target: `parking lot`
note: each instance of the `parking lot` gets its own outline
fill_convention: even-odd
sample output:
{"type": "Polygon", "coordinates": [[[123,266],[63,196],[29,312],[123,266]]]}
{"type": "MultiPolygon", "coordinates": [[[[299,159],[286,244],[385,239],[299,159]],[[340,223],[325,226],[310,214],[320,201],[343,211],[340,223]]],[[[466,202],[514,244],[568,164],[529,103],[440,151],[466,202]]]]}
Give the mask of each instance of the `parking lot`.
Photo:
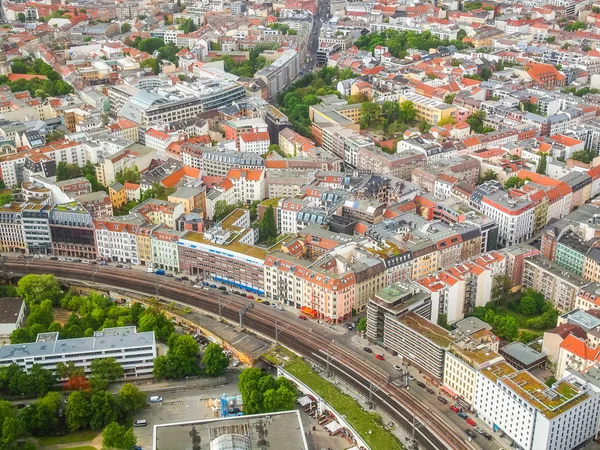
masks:
{"type": "Polygon", "coordinates": [[[182,422],[212,418],[217,417],[215,412],[211,411],[206,405],[207,400],[219,397],[224,393],[231,395],[238,395],[239,391],[236,384],[231,384],[217,388],[197,389],[162,393],[153,391],[152,395],[157,395],[163,398],[162,403],[152,403],[148,402],[148,406],[135,415],[135,420],[147,420],[147,426],[143,427],[135,427],[134,432],[137,438],[137,444],[145,449],[151,449],[153,441],[153,426],[158,424],[182,422]]]}

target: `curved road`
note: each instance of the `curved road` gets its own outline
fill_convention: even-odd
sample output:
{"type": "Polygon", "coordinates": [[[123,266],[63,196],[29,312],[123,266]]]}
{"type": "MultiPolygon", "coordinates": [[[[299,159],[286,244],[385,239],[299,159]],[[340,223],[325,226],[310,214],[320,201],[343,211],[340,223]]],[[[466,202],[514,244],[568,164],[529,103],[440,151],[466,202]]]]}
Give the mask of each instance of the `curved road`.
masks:
{"type": "MultiPolygon", "coordinates": [[[[277,320],[278,338],[280,342],[308,359],[323,366],[329,354],[331,372],[348,382],[359,391],[368,394],[371,386],[373,398],[377,405],[407,429],[411,429],[414,416],[421,425],[416,428],[415,437],[421,449],[442,450],[446,449],[467,450],[480,449],[474,442],[469,442],[463,430],[450,423],[437,411],[426,406],[405,390],[388,383],[389,374],[366,361],[353,351],[327,338],[318,330],[309,329],[308,324],[279,315],[275,317],[272,308],[253,302],[253,307],[244,318],[244,325],[264,335],[275,339],[275,319],[277,320]]],[[[150,274],[135,272],[135,278],[130,277],[133,272],[104,266],[93,266],[44,260],[21,260],[7,259],[3,267],[7,275],[15,275],[52,273],[60,278],[94,282],[119,289],[132,290],[154,297],[158,288],[161,297],[168,298],[218,315],[220,302],[222,316],[235,322],[239,321],[239,311],[250,302],[236,295],[222,296],[220,292],[199,290],[172,279],[150,274]]]]}

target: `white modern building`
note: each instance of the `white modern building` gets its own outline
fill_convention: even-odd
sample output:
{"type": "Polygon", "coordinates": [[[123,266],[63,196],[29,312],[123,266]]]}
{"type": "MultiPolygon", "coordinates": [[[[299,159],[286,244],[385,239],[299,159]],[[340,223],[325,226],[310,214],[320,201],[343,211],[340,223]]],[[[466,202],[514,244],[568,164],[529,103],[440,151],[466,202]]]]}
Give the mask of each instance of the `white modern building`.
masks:
{"type": "Polygon", "coordinates": [[[239,144],[240,152],[248,152],[255,153],[261,155],[266,154],[270,145],[270,138],[268,132],[264,131],[265,132],[257,132],[241,133],[239,137],[239,144]]]}
{"type": "Polygon", "coordinates": [[[21,327],[24,321],[26,308],[25,303],[22,298],[4,297],[6,298],[0,298],[0,336],[8,336],[15,330],[21,327]]]}
{"type": "Polygon", "coordinates": [[[123,367],[125,378],[152,374],[154,360],[157,356],[154,332],[137,332],[135,325],[126,327],[108,328],[94,333],[94,337],[70,339],[59,339],[59,332],[39,333],[35,343],[20,344],[0,346],[0,367],[15,363],[28,372],[34,364],[38,364],[44,369],[55,370],[58,362],[67,363],[71,361],[78,367],[82,367],[86,373],[90,373],[90,365],[93,360],[112,357],[123,367]]]}
{"type": "Polygon", "coordinates": [[[513,440],[516,448],[528,450],[567,450],[575,448],[594,438],[597,434],[600,415],[600,395],[586,382],[576,375],[570,375],[549,387],[527,371],[518,371],[505,362],[499,362],[479,372],[475,394],[475,408],[480,418],[495,430],[503,432],[513,440]]]}

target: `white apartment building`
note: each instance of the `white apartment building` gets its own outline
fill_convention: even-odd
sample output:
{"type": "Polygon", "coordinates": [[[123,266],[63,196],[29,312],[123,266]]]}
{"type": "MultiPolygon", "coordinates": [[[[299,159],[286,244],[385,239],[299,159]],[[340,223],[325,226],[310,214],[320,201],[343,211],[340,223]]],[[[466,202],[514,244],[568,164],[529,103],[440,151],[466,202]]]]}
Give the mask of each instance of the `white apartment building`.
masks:
{"type": "Polygon", "coordinates": [[[94,219],[98,256],[113,261],[132,264],[139,264],[138,252],[136,238],[138,227],[145,223],[145,219],[137,215],[131,214],[130,215],[107,218],[94,219]]]}
{"type": "Polygon", "coordinates": [[[499,229],[498,243],[504,246],[508,246],[522,242],[532,237],[534,229],[534,211],[535,203],[525,196],[521,197],[511,198],[508,193],[500,191],[484,196],[481,203],[481,212],[497,222],[499,229]]]}
{"type": "Polygon", "coordinates": [[[302,208],[306,206],[315,206],[314,202],[305,199],[289,198],[279,200],[277,211],[277,228],[280,233],[297,233],[299,229],[297,221],[297,217],[302,208]]]}
{"type": "Polygon", "coordinates": [[[475,408],[480,418],[496,430],[502,431],[512,439],[518,448],[529,450],[567,450],[572,449],[594,438],[597,434],[600,415],[600,396],[584,381],[575,375],[571,375],[557,382],[550,388],[527,371],[518,371],[504,361],[479,371],[475,395],[475,408]]]}
{"type": "Polygon", "coordinates": [[[167,160],[166,151],[167,149],[172,142],[176,141],[176,138],[166,133],[160,131],[153,128],[151,128],[145,131],[145,143],[147,147],[151,148],[156,150],[156,155],[159,159],[163,160],[167,160]]]}
{"type": "Polygon", "coordinates": [[[277,251],[267,256],[264,266],[264,283],[265,297],[277,301],[300,308],[304,305],[303,301],[304,295],[304,282],[303,277],[306,271],[306,267],[312,263],[312,261],[300,259],[296,259],[291,256],[279,251],[277,251]]]}
{"type": "Polygon", "coordinates": [[[124,368],[124,377],[128,378],[152,374],[154,360],[157,356],[154,332],[137,332],[135,325],[126,327],[108,328],[94,333],[94,337],[71,339],[59,339],[59,332],[39,333],[35,343],[0,346],[0,366],[5,366],[15,363],[28,372],[34,364],[39,364],[43,369],[55,370],[58,362],[67,363],[72,361],[76,367],[82,367],[86,374],[90,373],[90,365],[93,360],[112,357],[124,368]]]}
{"type": "Polygon", "coordinates": [[[248,152],[255,153],[261,155],[266,154],[270,145],[270,140],[269,133],[265,131],[266,132],[258,132],[240,133],[239,138],[239,144],[240,152],[248,152]]]}
{"type": "Polygon", "coordinates": [[[174,272],[179,272],[178,238],[182,236],[184,233],[162,226],[159,228],[153,230],[150,237],[152,256],[152,261],[155,267],[174,272]]]}
{"type": "Polygon", "coordinates": [[[6,153],[0,155],[0,172],[7,187],[19,187],[23,181],[29,181],[27,173],[29,173],[24,169],[27,157],[40,158],[48,158],[55,161],[57,164],[62,161],[82,167],[87,163],[87,153],[84,145],[76,141],[68,141],[57,141],[43,147],[32,150],[16,153],[6,153]]]}
{"type": "Polygon", "coordinates": [[[490,365],[503,361],[503,357],[497,353],[492,351],[486,345],[468,338],[450,345],[445,354],[444,375],[443,386],[457,396],[458,402],[470,408],[474,403],[475,392],[478,373],[490,365]]]}
{"type": "Polygon", "coordinates": [[[479,306],[483,306],[490,300],[494,276],[505,273],[506,258],[497,252],[493,251],[476,257],[468,261],[456,264],[434,274],[416,280],[424,289],[431,294],[431,304],[432,310],[431,315],[432,321],[437,321],[439,314],[446,314],[448,323],[454,323],[464,318],[465,312],[479,306]]]}
{"type": "Polygon", "coordinates": [[[266,194],[266,187],[265,170],[235,169],[230,169],[226,177],[233,183],[234,189],[235,202],[251,203],[252,201],[263,200],[266,194]]]}

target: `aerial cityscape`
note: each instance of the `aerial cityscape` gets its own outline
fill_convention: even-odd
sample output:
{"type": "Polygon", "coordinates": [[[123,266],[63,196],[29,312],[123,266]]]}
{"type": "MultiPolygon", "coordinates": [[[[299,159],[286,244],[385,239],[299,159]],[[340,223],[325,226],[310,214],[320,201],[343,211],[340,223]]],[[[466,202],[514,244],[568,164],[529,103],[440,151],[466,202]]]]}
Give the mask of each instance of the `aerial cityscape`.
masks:
{"type": "Polygon", "coordinates": [[[435,0],[284,0],[272,2],[233,0],[2,0],[0,11],[0,450],[600,450],[600,0],[435,0]]]}

